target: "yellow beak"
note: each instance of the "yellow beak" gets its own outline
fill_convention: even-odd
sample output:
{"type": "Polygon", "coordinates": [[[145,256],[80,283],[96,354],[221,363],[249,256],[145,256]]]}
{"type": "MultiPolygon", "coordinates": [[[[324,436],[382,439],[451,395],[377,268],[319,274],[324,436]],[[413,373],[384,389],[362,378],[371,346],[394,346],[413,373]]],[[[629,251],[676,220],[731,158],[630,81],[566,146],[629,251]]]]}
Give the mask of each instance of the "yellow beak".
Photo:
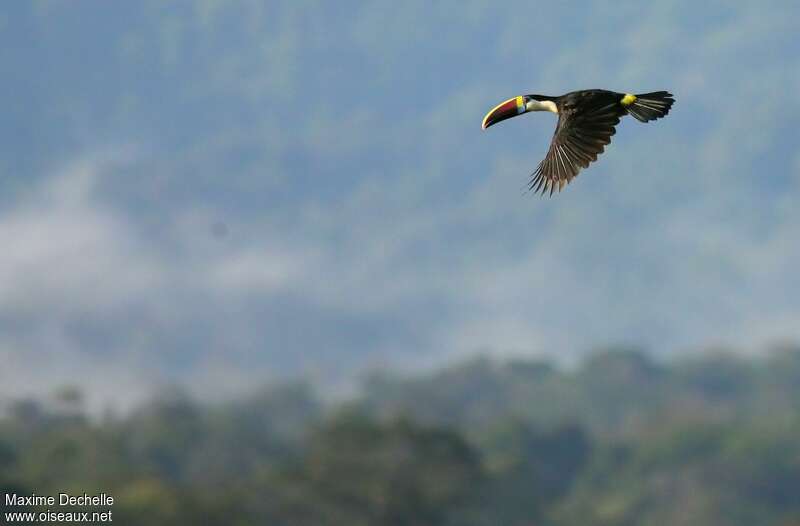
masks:
{"type": "Polygon", "coordinates": [[[516,116],[525,112],[525,103],[522,96],[517,96],[500,103],[487,113],[482,122],[482,128],[484,129],[503,120],[516,116]]]}

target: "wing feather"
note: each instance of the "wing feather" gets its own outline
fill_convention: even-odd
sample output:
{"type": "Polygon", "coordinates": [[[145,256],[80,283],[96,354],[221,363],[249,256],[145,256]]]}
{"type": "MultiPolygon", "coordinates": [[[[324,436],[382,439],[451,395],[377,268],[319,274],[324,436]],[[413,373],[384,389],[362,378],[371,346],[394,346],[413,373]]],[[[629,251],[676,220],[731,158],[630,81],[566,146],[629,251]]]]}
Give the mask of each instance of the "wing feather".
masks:
{"type": "Polygon", "coordinates": [[[594,104],[590,100],[576,106],[567,106],[560,111],[558,123],[547,153],[532,175],[528,188],[535,193],[548,193],[552,195],[556,190],[560,191],[584,168],[597,159],[616,132],[615,128],[625,111],[617,102],[609,103],[606,99],[594,104]]]}

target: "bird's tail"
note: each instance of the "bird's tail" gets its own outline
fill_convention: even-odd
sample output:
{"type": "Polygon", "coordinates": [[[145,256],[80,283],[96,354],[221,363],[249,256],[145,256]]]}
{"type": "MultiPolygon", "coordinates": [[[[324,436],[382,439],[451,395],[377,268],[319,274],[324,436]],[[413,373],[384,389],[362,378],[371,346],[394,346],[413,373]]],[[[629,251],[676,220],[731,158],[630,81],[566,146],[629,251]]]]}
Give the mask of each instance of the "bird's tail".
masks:
{"type": "Polygon", "coordinates": [[[647,93],[635,95],[635,99],[627,108],[628,112],[638,120],[642,122],[646,122],[666,116],[675,101],[671,93],[664,91],[647,93]]]}

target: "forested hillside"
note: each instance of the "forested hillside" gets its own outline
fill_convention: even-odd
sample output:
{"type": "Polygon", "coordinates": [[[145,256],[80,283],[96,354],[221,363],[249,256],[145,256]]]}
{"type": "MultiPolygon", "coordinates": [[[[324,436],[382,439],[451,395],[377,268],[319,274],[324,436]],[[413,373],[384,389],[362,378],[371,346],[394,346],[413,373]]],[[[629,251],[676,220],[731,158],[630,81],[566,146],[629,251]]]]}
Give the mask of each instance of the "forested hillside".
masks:
{"type": "Polygon", "coordinates": [[[242,399],[220,404],[202,404],[178,390],[163,392],[128,415],[87,416],[79,389],[62,388],[48,400],[3,400],[7,412],[0,422],[0,482],[5,492],[46,495],[66,492],[114,495],[113,518],[121,524],[418,525],[748,525],[800,525],[800,349],[781,348],[752,359],[719,353],[662,363],[633,350],[611,350],[593,355],[568,371],[545,362],[529,360],[499,362],[479,358],[426,375],[409,376],[377,374],[366,379],[359,397],[333,403],[304,383],[273,386],[242,399]]]}

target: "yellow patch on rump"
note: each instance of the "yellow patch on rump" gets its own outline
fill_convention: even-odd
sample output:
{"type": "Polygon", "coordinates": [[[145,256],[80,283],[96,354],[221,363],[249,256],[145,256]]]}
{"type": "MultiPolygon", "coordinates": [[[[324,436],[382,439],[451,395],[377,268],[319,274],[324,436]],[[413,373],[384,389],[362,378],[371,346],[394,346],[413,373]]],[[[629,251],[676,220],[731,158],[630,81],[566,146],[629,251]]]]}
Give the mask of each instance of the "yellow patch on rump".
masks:
{"type": "Polygon", "coordinates": [[[637,97],[635,95],[631,94],[627,94],[621,99],[620,103],[624,106],[628,106],[632,104],[636,101],[637,97]]]}

